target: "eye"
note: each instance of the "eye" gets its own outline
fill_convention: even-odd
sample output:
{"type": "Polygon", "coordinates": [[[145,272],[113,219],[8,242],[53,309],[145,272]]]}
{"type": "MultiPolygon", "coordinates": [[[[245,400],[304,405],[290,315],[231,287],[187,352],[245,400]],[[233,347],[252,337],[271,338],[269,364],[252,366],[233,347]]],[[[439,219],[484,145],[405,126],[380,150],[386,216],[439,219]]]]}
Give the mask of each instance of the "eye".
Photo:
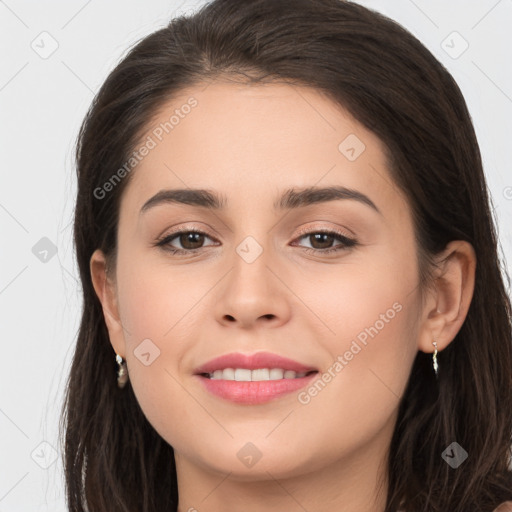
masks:
{"type": "Polygon", "coordinates": [[[348,237],[342,233],[337,231],[320,229],[322,230],[305,231],[297,240],[305,239],[309,239],[311,247],[303,247],[306,252],[318,253],[323,254],[335,252],[348,249],[357,245],[358,243],[356,239],[348,237]],[[336,240],[340,242],[338,246],[330,246],[336,240]]]}
{"type": "MultiPolygon", "coordinates": [[[[330,253],[348,249],[359,244],[354,238],[350,238],[340,232],[331,230],[312,230],[303,232],[300,237],[295,240],[308,239],[312,242],[313,246],[309,247],[301,247],[307,252],[322,254],[330,253]],[[338,241],[339,245],[331,246],[334,241],[338,241]]],[[[204,244],[205,239],[212,239],[207,233],[194,229],[188,229],[172,233],[158,240],[154,245],[161,247],[172,254],[176,254],[187,255],[194,254],[205,247],[204,244]],[[177,248],[170,244],[176,241],[182,246],[177,248]]]]}
{"type": "Polygon", "coordinates": [[[163,246],[165,249],[173,254],[188,254],[197,252],[201,248],[205,238],[210,238],[207,233],[194,229],[189,229],[187,230],[177,231],[157,241],[156,246],[163,246]],[[181,244],[182,248],[176,248],[169,245],[175,240],[181,244]]]}

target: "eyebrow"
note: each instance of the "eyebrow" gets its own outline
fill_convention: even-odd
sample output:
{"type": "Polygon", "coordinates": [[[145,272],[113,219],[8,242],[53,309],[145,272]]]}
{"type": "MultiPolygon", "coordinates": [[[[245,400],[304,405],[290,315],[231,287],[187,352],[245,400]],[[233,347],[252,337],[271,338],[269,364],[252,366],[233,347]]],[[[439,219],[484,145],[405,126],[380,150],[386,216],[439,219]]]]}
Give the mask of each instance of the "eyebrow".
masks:
{"type": "MultiPolygon", "coordinates": [[[[348,199],[357,201],[370,207],[380,214],[380,210],[370,198],[361,192],[341,186],[331,186],[329,187],[310,187],[298,189],[294,188],[286,190],[273,204],[274,210],[289,210],[325,202],[348,199]]],[[[227,204],[226,197],[210,190],[202,189],[169,189],[161,190],[145,202],[140,211],[141,214],[158,205],[173,203],[197,206],[213,210],[223,210],[227,204]]]]}

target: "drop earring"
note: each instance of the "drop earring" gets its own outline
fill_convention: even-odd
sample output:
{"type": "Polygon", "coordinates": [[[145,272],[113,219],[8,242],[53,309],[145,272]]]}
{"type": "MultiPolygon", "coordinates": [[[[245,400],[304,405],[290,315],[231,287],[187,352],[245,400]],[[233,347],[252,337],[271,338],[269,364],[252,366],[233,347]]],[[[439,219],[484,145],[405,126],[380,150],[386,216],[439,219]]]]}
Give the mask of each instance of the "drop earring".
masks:
{"type": "Polygon", "coordinates": [[[435,349],[434,353],[433,354],[433,367],[435,372],[436,380],[438,377],[438,367],[437,356],[438,352],[437,347],[437,341],[436,343],[435,341],[431,343],[434,345],[435,349]]]}
{"type": "Polygon", "coordinates": [[[120,355],[116,354],[116,361],[118,365],[117,376],[118,387],[120,388],[124,388],[128,380],[128,374],[127,370],[126,363],[120,355]]]}

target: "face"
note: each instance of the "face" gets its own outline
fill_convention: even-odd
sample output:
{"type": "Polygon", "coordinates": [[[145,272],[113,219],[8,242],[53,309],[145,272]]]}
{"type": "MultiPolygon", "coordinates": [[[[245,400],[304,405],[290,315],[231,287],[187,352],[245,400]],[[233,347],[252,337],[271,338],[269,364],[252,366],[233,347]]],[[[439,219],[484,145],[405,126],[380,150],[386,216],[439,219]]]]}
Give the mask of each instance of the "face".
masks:
{"type": "MultiPolygon", "coordinates": [[[[188,88],[161,108],[140,141],[147,146],[122,197],[118,230],[118,255],[112,283],[115,297],[111,314],[120,321],[108,323],[113,348],[126,359],[131,383],[141,408],[154,428],[175,450],[177,460],[238,479],[264,479],[269,471],[276,479],[308,473],[369,452],[382,454],[390,442],[400,398],[404,391],[418,346],[420,310],[417,255],[410,207],[387,171],[382,142],[338,106],[315,90],[280,84],[254,86],[218,82],[188,88]],[[317,373],[280,384],[227,382],[229,397],[219,395],[204,384],[220,389],[219,380],[196,375],[197,368],[216,357],[235,352],[248,355],[265,351],[315,369],[317,373]],[[182,203],[175,197],[147,202],[161,191],[203,189],[218,197],[222,207],[182,203]],[[299,194],[307,188],[338,187],[338,194],[299,194]],[[278,386],[285,387],[283,394],[272,394],[278,386]],[[267,399],[253,391],[257,386],[267,399]]],[[[268,362],[256,367],[273,367],[268,362]]]]}

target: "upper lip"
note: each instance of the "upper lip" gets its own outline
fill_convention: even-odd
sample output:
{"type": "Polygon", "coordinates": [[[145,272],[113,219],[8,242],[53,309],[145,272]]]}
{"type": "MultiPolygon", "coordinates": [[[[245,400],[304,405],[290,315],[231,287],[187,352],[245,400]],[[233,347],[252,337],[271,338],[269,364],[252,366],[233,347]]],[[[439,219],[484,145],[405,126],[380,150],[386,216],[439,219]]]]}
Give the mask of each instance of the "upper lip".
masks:
{"type": "Polygon", "coordinates": [[[317,371],[317,369],[311,366],[305,365],[291,359],[268,352],[258,352],[251,354],[235,353],[231,353],[217,357],[207,362],[195,369],[194,374],[212,373],[216,370],[222,370],[228,368],[243,368],[247,369],[272,368],[279,368],[285,370],[291,370],[297,372],[317,371]]]}

